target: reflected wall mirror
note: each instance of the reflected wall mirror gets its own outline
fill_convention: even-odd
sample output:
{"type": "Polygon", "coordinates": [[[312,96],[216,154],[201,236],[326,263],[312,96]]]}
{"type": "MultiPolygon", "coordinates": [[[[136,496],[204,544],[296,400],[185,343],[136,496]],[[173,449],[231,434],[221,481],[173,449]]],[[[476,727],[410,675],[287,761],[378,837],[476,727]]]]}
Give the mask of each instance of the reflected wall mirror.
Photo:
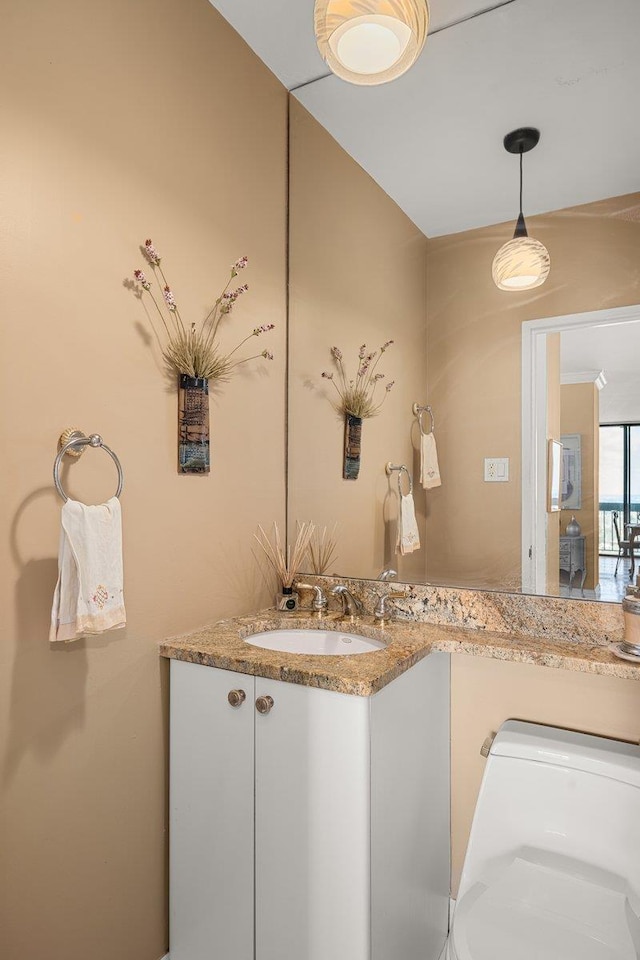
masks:
{"type": "MultiPolygon", "coordinates": [[[[326,574],[373,579],[392,566],[402,581],[617,600],[630,580],[633,556],[618,545],[614,513],[622,542],[640,516],[640,397],[636,359],[640,354],[640,135],[625,123],[623,101],[640,93],[640,66],[629,37],[640,29],[640,9],[628,0],[616,0],[605,36],[595,2],[559,4],[516,2],[439,31],[428,39],[422,58],[405,77],[374,91],[353,88],[332,76],[306,83],[290,95],[289,418],[288,512],[290,525],[306,519],[337,531],[336,557],[326,574]],[[513,234],[518,169],[501,144],[505,132],[529,124],[541,129],[540,143],[527,159],[525,202],[528,230],[550,251],[551,272],[544,285],[522,293],[497,290],[490,272],[495,253],[513,234]],[[344,420],[335,409],[335,387],[322,373],[338,374],[331,348],[341,351],[349,378],[355,378],[361,351],[375,351],[392,339],[377,370],[396,383],[377,415],[361,423],[358,480],[344,480],[344,420]],[[386,463],[405,466],[411,475],[420,550],[397,554],[398,477],[384,472],[386,463]],[[431,405],[442,485],[425,491],[420,483],[420,428],[413,405],[431,405]],[[564,440],[563,462],[582,473],[566,482],[564,510],[547,513],[547,440],[564,440]],[[592,124],[588,150],[575,157],[586,119],[592,124]],[[618,433],[603,434],[605,425],[618,426],[618,433]]],[[[433,0],[432,21],[445,10],[433,0]]]]}

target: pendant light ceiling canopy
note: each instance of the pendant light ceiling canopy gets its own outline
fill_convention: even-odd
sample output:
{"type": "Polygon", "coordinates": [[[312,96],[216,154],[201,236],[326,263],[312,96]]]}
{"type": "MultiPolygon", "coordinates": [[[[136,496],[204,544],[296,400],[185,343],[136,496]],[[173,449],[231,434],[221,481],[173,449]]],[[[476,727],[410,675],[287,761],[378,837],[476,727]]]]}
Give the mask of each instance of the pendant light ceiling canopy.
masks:
{"type": "Polygon", "coordinates": [[[429,20],[428,0],[315,0],[315,32],[319,51],[332,72],[346,81],[361,85],[375,85],[385,83],[400,76],[412,66],[422,51],[427,35],[429,20]]]}
{"type": "Polygon", "coordinates": [[[520,155],[520,209],[513,239],[504,244],[498,251],[493,261],[492,274],[494,282],[500,289],[508,291],[517,291],[535,288],[544,283],[550,273],[550,257],[548,251],[541,242],[529,237],[522,210],[523,154],[533,149],[539,141],[540,132],[533,128],[521,128],[506,135],[504,139],[504,147],[510,153],[520,155]]]}

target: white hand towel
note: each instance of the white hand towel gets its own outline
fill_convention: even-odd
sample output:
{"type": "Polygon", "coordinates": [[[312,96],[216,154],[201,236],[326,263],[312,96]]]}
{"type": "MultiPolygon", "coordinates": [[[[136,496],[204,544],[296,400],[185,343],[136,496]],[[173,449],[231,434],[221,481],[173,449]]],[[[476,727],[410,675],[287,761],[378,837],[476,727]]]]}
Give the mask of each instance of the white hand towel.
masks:
{"type": "Polygon", "coordinates": [[[97,634],[124,626],[126,622],[123,593],[123,577],[121,509],[119,500],[114,496],[106,504],[91,506],[68,499],[62,507],[59,553],[59,573],[54,595],[51,619],[50,641],[64,641],[76,639],[88,634],[97,634]]]}
{"type": "Polygon", "coordinates": [[[430,489],[441,485],[441,480],[438,462],[435,434],[432,432],[421,436],[421,470],[420,481],[424,489],[430,489]]]}
{"type": "Polygon", "coordinates": [[[398,522],[398,528],[396,552],[399,554],[405,555],[420,549],[420,541],[418,528],[415,513],[415,508],[413,496],[409,494],[401,496],[399,505],[398,522]]]}

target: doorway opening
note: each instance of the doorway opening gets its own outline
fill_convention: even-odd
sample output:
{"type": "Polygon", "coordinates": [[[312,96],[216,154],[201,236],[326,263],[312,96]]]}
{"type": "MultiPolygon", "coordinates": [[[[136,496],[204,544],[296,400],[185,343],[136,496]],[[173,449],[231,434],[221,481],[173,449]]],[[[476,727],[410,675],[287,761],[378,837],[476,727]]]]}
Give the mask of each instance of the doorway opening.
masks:
{"type": "MultiPolygon", "coordinates": [[[[618,327],[624,336],[640,336],[640,305],[527,321],[522,326],[522,578],[524,591],[540,594],[566,594],[558,574],[558,532],[562,536],[571,517],[571,502],[564,504],[561,516],[548,511],[548,440],[561,440],[561,430],[551,425],[550,408],[554,387],[559,390],[558,376],[552,360],[554,339],[559,342],[558,334],[578,342],[587,341],[586,331],[591,331],[595,340],[598,328],[618,327]]],[[[589,556],[586,565],[591,583],[569,582],[568,596],[613,600],[620,599],[629,580],[631,557],[625,557],[625,567],[620,563],[617,577],[609,576],[608,566],[616,562],[619,548],[613,523],[613,513],[617,511],[622,542],[634,520],[640,520],[636,506],[640,506],[640,415],[627,416],[626,411],[617,417],[606,417],[606,404],[600,403],[602,417],[597,414],[591,433],[591,461],[587,463],[589,454],[582,448],[583,469],[588,468],[595,479],[583,492],[594,519],[586,539],[589,556]],[[598,481],[600,431],[610,426],[619,429],[619,434],[602,434],[603,442],[619,449],[619,460],[628,467],[621,481],[615,480],[610,491],[603,480],[598,481]],[[611,580],[611,590],[598,587],[598,573],[611,580]],[[608,503],[618,503],[621,509],[605,509],[608,503]],[[606,532],[605,525],[610,524],[612,533],[606,532]],[[608,551],[600,546],[608,543],[608,551]],[[599,510],[601,500],[605,510],[599,510]]],[[[590,381],[600,385],[603,371],[594,359],[589,370],[583,365],[580,375],[561,382],[575,384],[590,381]]],[[[572,441],[580,459],[580,433],[585,444],[585,431],[580,427],[564,429],[566,443],[572,441]]],[[[619,332],[611,330],[599,331],[609,341],[619,332]]],[[[629,376],[629,382],[639,383],[635,370],[629,376]]],[[[576,515],[585,507],[577,498],[576,515]]],[[[634,348],[625,351],[631,358],[638,355],[634,348]]],[[[606,387],[608,398],[617,392],[606,387]]],[[[635,549],[637,570],[640,550],[635,549]]],[[[572,543],[571,553],[578,552],[577,545],[572,543]]]]}

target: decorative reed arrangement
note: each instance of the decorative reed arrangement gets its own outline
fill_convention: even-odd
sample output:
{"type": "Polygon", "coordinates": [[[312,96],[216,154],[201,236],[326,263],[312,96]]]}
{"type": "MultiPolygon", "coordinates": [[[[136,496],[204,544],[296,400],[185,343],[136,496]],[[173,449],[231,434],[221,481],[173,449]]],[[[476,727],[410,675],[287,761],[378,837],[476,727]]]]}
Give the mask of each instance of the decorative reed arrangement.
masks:
{"type": "Polygon", "coordinates": [[[308,553],[313,573],[317,575],[323,575],[337,558],[336,554],[337,544],[337,524],[335,524],[329,534],[327,525],[321,531],[318,527],[314,531],[309,543],[308,553]]]}
{"type": "Polygon", "coordinates": [[[184,322],[174,295],[162,268],[161,257],[150,238],[143,245],[144,254],[161,291],[161,298],[154,294],[152,283],[141,269],[134,270],[135,280],[141,295],[146,294],[151,300],[164,330],[164,337],[156,335],[161,345],[164,358],[170,368],[179,374],[198,379],[202,378],[212,381],[226,381],[238,365],[260,357],[267,360],[273,360],[273,355],[268,349],[252,356],[239,359],[235,356],[236,352],[252,338],[271,331],[275,324],[267,324],[256,328],[227,353],[221,351],[218,341],[219,328],[222,320],[230,315],[238,298],[248,291],[248,284],[242,284],[234,290],[230,289],[232,281],[247,266],[248,258],[244,255],[232,265],[228,281],[210,311],[199,324],[184,322]]]}
{"type": "Polygon", "coordinates": [[[323,372],[322,377],[332,382],[338,394],[339,399],[335,406],[339,413],[364,419],[372,417],[378,413],[388,394],[396,381],[387,382],[383,395],[379,400],[376,392],[379,384],[385,378],[385,374],[375,371],[382,356],[394,341],[390,340],[381,346],[378,351],[367,352],[366,344],[361,345],[358,356],[358,366],[355,379],[349,380],[344,365],[342,351],[337,347],[331,347],[331,353],[338,370],[338,378],[334,380],[334,372],[323,372]]]}
{"type": "Polygon", "coordinates": [[[261,526],[257,526],[259,533],[254,536],[283,587],[287,589],[291,588],[308,550],[310,541],[316,528],[313,523],[299,523],[293,549],[290,544],[285,550],[281,538],[278,526],[274,521],[273,528],[273,542],[261,526]]]}

